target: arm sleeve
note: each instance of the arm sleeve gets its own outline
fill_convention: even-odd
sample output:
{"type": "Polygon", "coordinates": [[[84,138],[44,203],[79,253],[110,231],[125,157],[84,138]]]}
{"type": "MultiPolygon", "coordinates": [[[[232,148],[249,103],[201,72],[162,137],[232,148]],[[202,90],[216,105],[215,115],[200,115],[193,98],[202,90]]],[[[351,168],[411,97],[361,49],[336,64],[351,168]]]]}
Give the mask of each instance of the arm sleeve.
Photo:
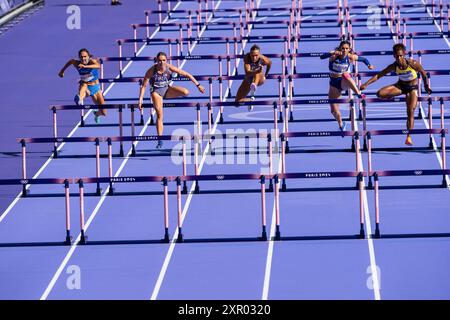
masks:
{"type": "Polygon", "coordinates": [[[329,52],[328,52],[326,53],[325,53],[321,55],[320,54],[320,59],[323,59],[321,60],[328,58],[329,58],[333,55],[329,52]]]}
{"type": "Polygon", "coordinates": [[[368,59],[364,58],[365,57],[358,56],[357,61],[363,62],[366,66],[370,66],[371,65],[368,59]]]}

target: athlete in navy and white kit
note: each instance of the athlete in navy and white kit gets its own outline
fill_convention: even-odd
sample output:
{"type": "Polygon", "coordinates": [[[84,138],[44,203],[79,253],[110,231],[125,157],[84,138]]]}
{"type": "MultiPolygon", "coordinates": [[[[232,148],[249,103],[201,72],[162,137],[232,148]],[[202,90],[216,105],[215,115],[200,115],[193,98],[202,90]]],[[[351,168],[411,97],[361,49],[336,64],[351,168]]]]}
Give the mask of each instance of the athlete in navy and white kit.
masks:
{"type": "MultiPolygon", "coordinates": [[[[260,53],[260,49],[258,45],[253,45],[250,50],[251,51],[244,56],[244,63],[245,77],[240,86],[237,92],[235,99],[237,103],[254,100],[254,96],[258,86],[260,86],[265,83],[266,78],[269,73],[272,64],[271,60],[260,53]],[[265,73],[263,73],[264,65],[266,68],[265,73]],[[250,98],[246,98],[249,93],[250,93],[250,98]]],[[[251,110],[253,106],[249,106],[249,110],[251,110]]]]}
{"type": "MultiPolygon", "coordinates": [[[[146,86],[150,83],[150,92],[153,105],[157,115],[157,134],[162,136],[163,130],[163,99],[168,99],[186,96],[190,93],[186,88],[170,85],[171,77],[172,73],[176,73],[182,76],[189,78],[197,87],[200,92],[204,94],[205,90],[204,87],[189,73],[173,66],[167,63],[167,55],[163,52],[159,52],[155,59],[156,64],[147,70],[141,88],[140,86],[139,101],[139,107],[141,110],[146,86]]],[[[162,140],[158,140],[157,148],[162,148],[162,140]]]]}
{"type": "MultiPolygon", "coordinates": [[[[350,42],[346,41],[342,41],[336,50],[321,55],[320,58],[323,59],[329,58],[330,84],[328,98],[331,99],[338,99],[341,95],[343,90],[352,89],[361,99],[363,96],[360,90],[357,86],[349,73],[351,61],[361,61],[371,70],[374,68],[367,59],[352,53],[350,42]]],[[[340,129],[344,132],[346,124],[342,120],[339,108],[339,104],[331,103],[330,106],[332,114],[338,123],[340,129]]]]}
{"type": "MultiPolygon", "coordinates": [[[[91,55],[87,49],[84,48],[79,50],[79,60],[73,59],[69,60],[64,66],[59,73],[60,78],[64,77],[64,72],[71,64],[76,68],[80,76],[79,87],[78,93],[74,99],[75,103],[79,105],[83,105],[85,96],[90,96],[96,105],[103,105],[105,102],[99,82],[98,68],[100,70],[100,65],[98,61],[92,58],[91,55]]],[[[106,116],[106,109],[100,109],[98,111],[94,111],[95,121],[98,124],[100,116],[106,116]]]]}

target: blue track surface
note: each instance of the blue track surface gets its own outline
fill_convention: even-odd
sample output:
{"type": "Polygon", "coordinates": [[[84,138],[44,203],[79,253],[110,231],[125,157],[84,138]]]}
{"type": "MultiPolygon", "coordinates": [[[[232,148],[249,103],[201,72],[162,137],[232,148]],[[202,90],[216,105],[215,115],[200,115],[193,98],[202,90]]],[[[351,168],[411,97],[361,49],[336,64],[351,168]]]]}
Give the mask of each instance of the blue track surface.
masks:
{"type": "MultiPolygon", "coordinates": [[[[303,188],[340,187],[355,187],[355,178],[327,179],[287,180],[288,192],[280,192],[280,224],[282,241],[274,241],[275,211],[273,193],[267,192],[267,224],[271,241],[261,241],[261,198],[258,181],[201,181],[200,190],[236,190],[229,193],[193,193],[192,184],[188,183],[189,193],[182,196],[184,243],[177,243],[177,203],[175,194],[169,195],[169,225],[170,243],[161,243],[164,228],[162,195],[107,195],[107,184],[102,185],[102,196],[85,196],[86,231],[89,245],[59,246],[65,235],[65,208],[62,185],[31,186],[30,195],[56,193],[58,197],[30,197],[18,199],[0,218],[0,299],[338,299],[450,299],[450,281],[448,277],[450,238],[438,233],[450,233],[449,192],[448,188],[387,188],[380,190],[381,239],[356,239],[359,232],[359,198],[357,190],[307,191],[303,188]],[[81,271],[81,289],[68,289],[73,265],[81,271]]],[[[289,143],[292,151],[286,155],[286,172],[355,171],[355,153],[350,151],[351,137],[321,137],[317,138],[290,138],[289,143]],[[301,152],[311,150],[335,149],[333,152],[301,152]]],[[[125,157],[113,157],[113,176],[181,175],[182,167],[171,160],[170,153],[176,142],[166,142],[162,151],[154,150],[155,142],[138,142],[136,157],[130,157],[131,145],[125,142],[125,157]]],[[[60,150],[61,157],[50,161],[38,178],[95,177],[95,160],[93,143],[67,143],[60,150]]],[[[373,170],[440,169],[442,164],[439,151],[415,150],[375,151],[373,155],[373,170]]],[[[225,133],[227,129],[273,129],[273,123],[239,123],[238,120],[272,120],[272,106],[257,106],[251,113],[245,108],[225,107],[224,124],[218,123],[218,109],[214,113],[214,130],[225,133]]],[[[331,118],[328,105],[299,105],[294,107],[294,119],[323,119],[323,121],[295,121],[289,123],[289,132],[337,130],[336,122],[327,120],[331,118]]],[[[203,141],[200,174],[268,173],[267,164],[256,163],[208,164],[207,143],[203,141]]],[[[99,127],[95,125],[92,113],[86,116],[86,126],[77,128],[72,137],[118,136],[118,112],[112,109],[99,127]]],[[[181,129],[194,133],[196,114],[195,107],[164,109],[165,135],[181,129]]],[[[404,103],[368,103],[367,118],[405,117],[404,103]]],[[[380,186],[428,185],[441,183],[442,176],[421,177],[380,177],[380,186]]],[[[328,93],[328,79],[294,79],[296,94],[328,93]]],[[[181,67],[192,74],[218,74],[217,62],[189,60],[181,62],[181,67]]],[[[138,96],[138,84],[117,83],[106,89],[106,99],[138,96]]],[[[374,232],[375,218],[373,190],[363,192],[366,235],[374,232]]],[[[297,72],[327,72],[327,62],[318,58],[297,59],[297,72]]],[[[391,50],[394,40],[356,40],[356,51],[391,50]]],[[[160,183],[115,184],[115,192],[163,191],[160,183]]],[[[79,239],[79,206],[78,189],[74,183],[71,187],[72,234],[79,239]]],[[[404,136],[380,136],[373,138],[373,148],[403,148],[404,136]]],[[[338,45],[335,41],[300,42],[299,52],[326,52],[338,45]]],[[[447,55],[424,55],[422,61],[425,69],[450,69],[447,55]]],[[[403,129],[406,121],[402,120],[371,120],[367,122],[368,130],[403,129]]],[[[449,49],[447,38],[414,40],[414,49],[449,49]]],[[[191,54],[225,54],[225,44],[195,44],[191,54]]],[[[147,61],[124,64],[126,77],[141,77],[150,65],[147,61]]],[[[257,95],[278,94],[278,80],[267,80],[266,84],[258,88],[257,95]]],[[[262,53],[282,53],[284,49],[282,42],[260,42],[262,53]]],[[[434,90],[449,90],[449,76],[431,76],[431,83],[434,90]]],[[[140,48],[138,56],[154,56],[158,51],[167,51],[167,45],[151,45],[140,48]]],[[[264,29],[256,27],[250,30],[250,35],[285,35],[286,29],[264,29]]],[[[338,33],[338,27],[302,28],[302,35],[322,33],[338,33]]],[[[146,109],[145,126],[136,126],[138,135],[156,134],[155,126],[149,124],[149,113],[146,109]]],[[[377,71],[393,61],[391,56],[375,56],[369,58],[377,71]]],[[[290,6],[290,1],[259,0],[258,8],[290,6]]],[[[232,30],[215,30],[201,29],[201,36],[232,36],[232,30]]],[[[216,0],[216,8],[243,8],[243,3],[216,0]]],[[[430,24],[421,26],[408,26],[408,31],[438,31],[438,25],[430,24]]],[[[152,35],[156,38],[177,38],[179,32],[159,30],[152,35]]],[[[303,6],[336,5],[336,0],[303,1],[303,6]]],[[[428,135],[414,135],[414,147],[427,147],[428,135]]],[[[397,81],[392,77],[387,77],[370,86],[369,91],[397,81]]],[[[422,10],[404,9],[403,16],[430,16],[422,10]]],[[[197,9],[197,2],[179,2],[176,9],[197,9]]],[[[108,176],[108,159],[101,158],[101,176],[108,176]]],[[[281,73],[281,59],[273,59],[272,73],[281,73]]],[[[280,20],[275,11],[254,19],[280,20]]],[[[201,95],[192,83],[182,82],[194,96],[201,95]]],[[[353,33],[374,33],[365,26],[355,27],[353,33]]],[[[426,120],[416,119],[415,128],[427,128],[426,120]]],[[[230,92],[235,95],[240,82],[233,80],[230,92]]],[[[366,17],[361,9],[353,9],[350,15],[366,17]]],[[[253,43],[244,43],[237,49],[247,52],[253,43]]],[[[367,152],[362,152],[362,166],[367,169],[367,152]]],[[[343,117],[348,118],[348,105],[341,104],[343,117]]],[[[435,107],[435,127],[439,127],[439,110],[435,107]]],[[[372,1],[349,1],[359,5],[376,4],[372,1]]],[[[87,184],[85,192],[95,192],[95,184],[87,184]]],[[[389,32],[389,28],[383,23],[376,32],[389,32]]],[[[172,20],[184,21],[181,14],[172,14],[172,20]]],[[[315,10],[315,14],[323,15],[337,12],[315,10]]],[[[273,166],[276,173],[281,171],[278,159],[273,166]]],[[[243,63],[239,60],[238,73],[243,74],[243,63]]],[[[118,153],[119,143],[113,143],[113,153],[118,153]]],[[[195,174],[192,163],[188,168],[188,174],[195,174]]],[[[131,135],[130,127],[125,125],[125,135],[131,135]]],[[[312,18],[305,10],[303,20],[312,18]]],[[[106,154],[106,144],[102,144],[101,153],[106,154]]],[[[357,121],[358,129],[362,131],[362,121],[357,121]]],[[[175,184],[171,183],[168,190],[175,191],[175,184]]],[[[127,56],[132,50],[130,45],[125,51],[127,56]]],[[[202,117],[206,120],[206,110],[202,110],[202,117]]],[[[220,93],[214,85],[214,96],[220,93]]],[[[436,146],[441,138],[435,135],[436,146]]],[[[110,62],[109,69],[118,66],[110,62]]],[[[361,64],[360,71],[368,69],[361,64]]]]}

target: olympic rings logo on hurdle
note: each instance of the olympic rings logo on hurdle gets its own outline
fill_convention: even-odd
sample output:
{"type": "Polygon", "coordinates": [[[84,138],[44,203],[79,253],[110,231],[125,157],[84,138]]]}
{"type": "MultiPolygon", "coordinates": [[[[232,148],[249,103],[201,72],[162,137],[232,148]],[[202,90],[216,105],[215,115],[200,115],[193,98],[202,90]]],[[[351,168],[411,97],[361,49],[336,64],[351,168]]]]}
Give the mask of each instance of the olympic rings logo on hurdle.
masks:
{"type": "Polygon", "coordinates": [[[222,175],[219,175],[215,177],[217,178],[215,179],[220,180],[222,180],[226,177],[222,175]]]}
{"type": "Polygon", "coordinates": [[[56,142],[61,143],[65,140],[62,138],[58,138],[57,137],[56,142]]]}
{"type": "Polygon", "coordinates": [[[409,132],[409,130],[402,130],[403,135],[404,134],[408,134],[409,132]]]}
{"type": "Polygon", "coordinates": [[[21,182],[20,183],[24,185],[28,184],[29,180],[27,179],[23,179],[19,181],[21,182]]]}
{"type": "Polygon", "coordinates": [[[414,171],[414,174],[417,175],[422,175],[423,173],[423,171],[414,171]]]}

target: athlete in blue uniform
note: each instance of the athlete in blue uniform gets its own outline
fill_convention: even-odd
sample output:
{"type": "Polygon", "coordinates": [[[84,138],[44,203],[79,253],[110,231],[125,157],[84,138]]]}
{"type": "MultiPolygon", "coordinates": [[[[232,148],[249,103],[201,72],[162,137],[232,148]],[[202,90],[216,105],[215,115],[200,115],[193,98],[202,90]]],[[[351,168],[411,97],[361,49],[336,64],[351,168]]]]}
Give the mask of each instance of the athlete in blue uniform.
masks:
{"type": "MultiPolygon", "coordinates": [[[[406,98],[407,116],[407,121],[406,125],[408,130],[412,130],[414,126],[414,112],[417,105],[418,97],[418,73],[421,74],[423,80],[425,91],[429,94],[433,93],[429,86],[426,73],[420,63],[412,59],[406,59],[406,47],[401,43],[400,43],[393,46],[393,53],[395,60],[395,62],[389,65],[383,70],[374,76],[361,86],[361,90],[363,90],[369,85],[387,74],[394,72],[399,76],[397,83],[383,87],[377,93],[377,97],[384,99],[390,99],[401,94],[405,94],[406,98]]],[[[412,145],[412,140],[410,134],[408,134],[405,143],[407,145],[412,145]]]]}
{"type": "MultiPolygon", "coordinates": [[[[260,53],[260,47],[256,45],[253,45],[250,50],[251,51],[244,56],[244,63],[245,77],[240,86],[238,90],[235,98],[235,102],[239,103],[240,102],[250,101],[254,100],[254,96],[258,86],[260,86],[265,83],[266,78],[270,71],[272,63],[271,60],[260,53]],[[264,65],[267,68],[263,74],[264,65]],[[245,97],[250,93],[250,99],[245,97]]],[[[249,112],[252,108],[252,106],[249,106],[249,112]]]]}
{"type": "MultiPolygon", "coordinates": [[[[185,88],[177,86],[171,86],[170,83],[172,73],[176,73],[191,80],[197,87],[200,92],[204,94],[205,90],[204,87],[189,73],[167,63],[167,55],[163,52],[159,52],[155,59],[156,64],[149,68],[146,73],[141,88],[140,86],[139,101],[139,107],[141,110],[146,86],[150,83],[150,93],[153,105],[157,115],[157,121],[156,126],[158,135],[162,135],[163,131],[163,99],[168,99],[186,96],[189,94],[189,90],[185,88]]],[[[158,140],[157,148],[162,148],[162,140],[158,140]]]]}
{"type": "MultiPolygon", "coordinates": [[[[64,77],[64,72],[71,64],[76,68],[80,76],[79,87],[78,93],[74,99],[75,103],[79,105],[83,105],[85,96],[90,96],[96,105],[102,105],[105,103],[99,82],[98,69],[101,67],[97,60],[93,59],[87,49],[81,49],[79,52],[79,60],[73,59],[69,60],[64,66],[59,73],[60,78],[64,77]]],[[[94,111],[95,121],[97,124],[99,121],[99,116],[106,116],[106,109],[99,109],[98,111],[94,111]]]]}
{"type": "MultiPolygon", "coordinates": [[[[361,99],[362,94],[349,73],[351,61],[361,61],[371,70],[374,68],[366,58],[360,57],[350,52],[352,52],[349,41],[342,41],[336,50],[321,55],[320,58],[323,59],[329,58],[330,84],[328,98],[331,99],[337,99],[340,97],[343,90],[352,89],[361,99]]],[[[342,120],[339,108],[339,104],[331,103],[330,106],[332,114],[338,123],[341,130],[344,131],[346,124],[342,120]]]]}

